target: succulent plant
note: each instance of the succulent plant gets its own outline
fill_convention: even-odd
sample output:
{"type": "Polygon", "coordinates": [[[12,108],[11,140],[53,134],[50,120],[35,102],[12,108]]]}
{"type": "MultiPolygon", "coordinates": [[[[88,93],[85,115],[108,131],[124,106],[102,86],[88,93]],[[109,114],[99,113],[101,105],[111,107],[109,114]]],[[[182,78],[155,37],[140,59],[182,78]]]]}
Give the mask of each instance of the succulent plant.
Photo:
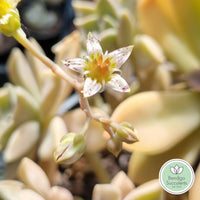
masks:
{"type": "MultiPolygon", "coordinates": [[[[58,108],[72,90],[71,86],[55,75],[30,53],[26,52],[26,56],[18,49],[14,49],[8,61],[8,71],[11,81],[16,85],[8,84],[0,89],[0,124],[4,127],[0,131],[0,146],[8,166],[7,170],[13,167],[13,162],[18,161],[25,156],[33,157],[37,154],[39,163],[43,168],[45,173],[30,159],[24,157],[19,165],[18,178],[25,183],[4,181],[0,182],[0,198],[10,198],[10,192],[28,198],[31,193],[41,199],[54,199],[57,195],[62,193],[64,199],[66,194],[72,195],[67,190],[59,187],[52,187],[50,183],[55,183],[58,176],[57,165],[52,159],[54,150],[58,146],[54,154],[57,162],[70,164],[81,156],[86,147],[85,157],[90,163],[96,173],[100,183],[94,186],[92,199],[145,200],[172,200],[174,197],[163,190],[158,180],[159,168],[168,160],[174,158],[181,158],[187,161],[193,166],[199,161],[200,117],[199,70],[199,41],[198,37],[199,29],[195,24],[199,24],[199,12],[200,5],[197,0],[182,0],[181,2],[168,0],[98,0],[96,1],[74,1],[73,5],[76,11],[76,17],[74,23],[79,28],[52,48],[56,55],[56,61],[62,68],[57,68],[50,62],[50,68],[59,75],[63,75],[58,69],[68,73],[68,69],[59,62],[67,57],[65,65],[82,71],[82,68],[75,66],[80,59],[70,65],[74,57],[81,56],[85,49],[80,42],[85,42],[88,32],[92,32],[97,35],[104,51],[109,51],[126,45],[134,45],[134,51],[126,65],[122,69],[129,83],[139,83],[137,90],[138,94],[131,95],[137,91],[134,91],[128,95],[120,95],[112,93],[109,89],[103,94],[107,103],[111,108],[112,116],[110,120],[103,111],[98,108],[88,109],[88,102],[83,98],[85,94],[79,91],[81,107],[85,112],[86,117],[79,108],[66,113],[61,117],[57,112],[58,108]],[[106,145],[114,155],[118,155],[122,148],[132,153],[128,168],[128,175],[120,171],[111,181],[98,159],[99,154],[92,154],[105,149],[106,145]],[[84,133],[88,127],[87,121],[89,116],[91,121],[86,137],[84,133]],[[42,185],[38,184],[37,177],[41,177],[42,185]],[[183,74],[183,79],[177,80],[181,74],[183,74]],[[36,173],[36,177],[32,177],[32,171],[36,173]],[[188,85],[184,81],[188,81],[188,85]],[[102,127],[97,122],[101,123],[102,127]]],[[[195,184],[188,193],[180,196],[181,200],[190,200],[196,200],[199,196],[199,166],[197,167],[195,184]]],[[[90,57],[103,68],[110,63],[109,59],[102,62],[101,57],[93,52],[90,57]]],[[[95,46],[93,40],[98,41],[89,34],[87,42],[92,42],[93,51],[97,50],[101,51],[99,44],[95,46]]],[[[81,77],[72,72],[69,77],[76,78],[76,82],[87,77],[88,71],[81,77]]],[[[15,38],[27,47],[33,50],[24,38],[14,35],[15,38]]],[[[180,174],[183,169],[177,165],[171,167],[171,171],[176,174],[180,174]]],[[[49,61],[36,52],[35,54],[48,65],[49,61]]],[[[34,40],[32,43],[38,52],[42,52],[34,40]]],[[[87,70],[91,71],[89,62],[87,70]]],[[[94,98],[94,102],[98,100],[99,96],[94,98]]]]}
{"type": "Polygon", "coordinates": [[[71,193],[66,189],[62,187],[58,186],[51,186],[50,182],[47,177],[45,173],[38,165],[28,158],[24,157],[20,163],[17,174],[18,174],[19,180],[1,180],[0,183],[0,198],[3,199],[23,200],[28,199],[33,199],[42,200],[46,199],[51,200],[55,199],[61,200],[65,199],[72,200],[74,199],[71,193]]]}
{"type": "MultiPolygon", "coordinates": [[[[63,119],[56,114],[58,108],[65,99],[72,91],[72,87],[66,82],[57,77],[29,52],[26,52],[26,57],[20,50],[16,48],[12,52],[8,60],[7,66],[8,68],[8,73],[10,80],[16,85],[7,84],[2,88],[0,89],[1,97],[1,118],[0,122],[3,127],[0,136],[1,150],[3,150],[3,154],[4,160],[7,164],[15,162],[28,155],[36,149],[39,159],[44,161],[51,160],[53,152],[59,141],[67,132],[67,130],[63,119]]],[[[37,41],[32,40],[33,44],[38,48],[38,51],[42,51],[36,42],[37,41]]]]}

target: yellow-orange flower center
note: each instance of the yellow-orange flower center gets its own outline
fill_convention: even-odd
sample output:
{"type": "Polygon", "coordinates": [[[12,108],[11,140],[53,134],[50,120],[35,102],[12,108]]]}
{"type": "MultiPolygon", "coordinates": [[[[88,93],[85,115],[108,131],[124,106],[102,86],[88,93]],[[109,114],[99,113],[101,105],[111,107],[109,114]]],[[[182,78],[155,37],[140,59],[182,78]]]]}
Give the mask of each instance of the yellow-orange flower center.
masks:
{"type": "Polygon", "coordinates": [[[112,59],[108,58],[104,60],[102,55],[98,56],[97,56],[90,61],[86,62],[86,64],[84,70],[88,72],[87,77],[89,77],[93,80],[97,79],[97,82],[101,83],[105,81],[106,82],[107,82],[111,79],[110,76],[113,72],[113,67],[114,69],[113,63],[112,65],[111,60],[112,59]]]}

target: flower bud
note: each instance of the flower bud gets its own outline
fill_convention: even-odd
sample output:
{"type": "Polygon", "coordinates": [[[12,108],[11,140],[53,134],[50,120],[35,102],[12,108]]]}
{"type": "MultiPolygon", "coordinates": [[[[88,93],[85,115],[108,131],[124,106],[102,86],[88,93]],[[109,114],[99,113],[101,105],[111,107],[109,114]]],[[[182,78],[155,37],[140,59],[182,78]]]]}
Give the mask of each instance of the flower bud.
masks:
{"type": "Polygon", "coordinates": [[[84,139],[84,136],[78,133],[69,133],[63,137],[60,142],[54,153],[54,159],[57,163],[61,164],[65,164],[68,165],[73,163],[77,161],[83,154],[86,148],[86,143],[84,139]]]}
{"type": "Polygon", "coordinates": [[[111,138],[107,141],[107,148],[113,155],[117,157],[121,151],[122,149],[122,142],[119,140],[117,139],[119,138],[113,137],[111,138]]]}
{"type": "Polygon", "coordinates": [[[123,142],[125,142],[129,144],[133,143],[139,140],[137,134],[137,132],[131,124],[127,122],[122,122],[116,132],[116,135],[119,140],[123,142]]]}
{"type": "Polygon", "coordinates": [[[20,0],[0,0],[0,32],[1,32],[7,36],[12,36],[21,26],[19,14],[17,8],[16,10],[16,6],[19,1],[20,0]]]}
{"type": "Polygon", "coordinates": [[[16,31],[17,30],[19,29],[21,25],[19,15],[17,10],[15,9],[16,10],[11,9],[7,14],[1,17],[0,22],[0,32],[1,32],[7,36],[12,36],[16,31]]]}

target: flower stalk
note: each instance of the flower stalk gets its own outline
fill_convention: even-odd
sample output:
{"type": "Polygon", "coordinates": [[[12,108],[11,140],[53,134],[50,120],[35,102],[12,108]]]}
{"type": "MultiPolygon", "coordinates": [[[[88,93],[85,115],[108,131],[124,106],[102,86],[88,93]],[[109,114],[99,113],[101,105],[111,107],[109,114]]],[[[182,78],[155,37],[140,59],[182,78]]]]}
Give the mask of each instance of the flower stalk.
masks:
{"type": "Polygon", "coordinates": [[[75,79],[70,76],[61,69],[56,63],[51,60],[46,56],[37,50],[31,42],[27,39],[25,34],[23,30],[20,27],[13,35],[13,36],[17,41],[34,55],[49,68],[57,75],[68,82],[79,92],[82,87],[82,85],[75,79]]]}

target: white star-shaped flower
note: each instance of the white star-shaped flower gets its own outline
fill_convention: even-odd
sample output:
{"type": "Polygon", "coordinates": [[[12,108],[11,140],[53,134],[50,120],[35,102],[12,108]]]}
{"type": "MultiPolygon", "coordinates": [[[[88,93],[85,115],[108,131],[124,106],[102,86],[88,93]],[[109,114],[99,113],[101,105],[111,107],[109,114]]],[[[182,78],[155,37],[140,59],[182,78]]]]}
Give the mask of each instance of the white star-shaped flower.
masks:
{"type": "Polygon", "coordinates": [[[127,83],[119,74],[120,70],[119,69],[125,62],[128,58],[132,52],[133,46],[124,47],[113,51],[112,52],[103,54],[102,48],[98,40],[89,32],[86,43],[87,53],[88,55],[84,58],[80,58],[66,59],[64,62],[65,66],[71,69],[80,73],[85,79],[83,91],[84,97],[88,97],[92,96],[97,93],[104,91],[105,85],[117,91],[122,92],[129,92],[130,89],[127,83]]]}

